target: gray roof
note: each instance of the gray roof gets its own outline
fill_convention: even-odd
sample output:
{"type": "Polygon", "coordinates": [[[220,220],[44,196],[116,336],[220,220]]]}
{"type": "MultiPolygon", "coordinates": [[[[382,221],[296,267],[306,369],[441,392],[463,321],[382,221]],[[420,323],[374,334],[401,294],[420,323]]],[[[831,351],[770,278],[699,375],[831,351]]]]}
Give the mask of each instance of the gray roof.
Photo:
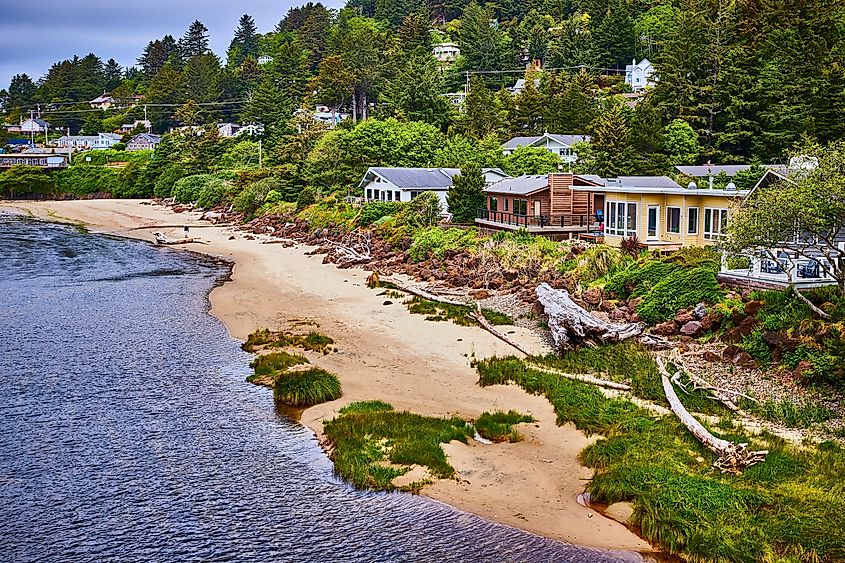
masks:
{"type": "Polygon", "coordinates": [[[161,143],[161,137],[162,136],[148,133],[140,133],[132,138],[129,142],[136,142],[147,141],[153,143],[161,143]]]}
{"type": "Polygon", "coordinates": [[[607,181],[603,178],[597,175],[587,174],[579,174],[578,176],[581,178],[602,186],[606,185],[607,181]]]}
{"type": "Polygon", "coordinates": [[[505,179],[490,185],[485,188],[485,192],[512,194],[515,195],[527,195],[541,190],[548,187],[549,184],[548,175],[523,175],[515,178],[505,179]]]}
{"type": "Polygon", "coordinates": [[[580,135],[547,134],[536,136],[525,136],[515,137],[507,141],[502,148],[510,149],[514,149],[520,146],[529,146],[541,140],[545,137],[570,146],[576,143],[588,141],[592,138],[588,135],[580,135]]]}
{"type": "Polygon", "coordinates": [[[365,184],[370,178],[372,174],[378,175],[401,189],[419,188],[437,188],[448,189],[452,184],[452,177],[460,174],[460,169],[454,168],[412,168],[390,167],[371,167],[359,185],[365,184]]]}
{"type": "Polygon", "coordinates": [[[669,188],[667,189],[681,188],[682,187],[668,176],[622,176],[612,179],[608,179],[605,183],[606,187],[619,186],[626,187],[649,188],[669,188]]]}
{"type": "MultiPolygon", "coordinates": [[[[676,166],[675,169],[682,174],[694,177],[703,177],[716,176],[723,172],[728,176],[732,177],[738,172],[750,169],[751,165],[714,165],[685,166],[676,166]]],[[[778,172],[785,172],[788,166],[777,164],[762,165],[763,168],[774,170],[778,172]]]]}

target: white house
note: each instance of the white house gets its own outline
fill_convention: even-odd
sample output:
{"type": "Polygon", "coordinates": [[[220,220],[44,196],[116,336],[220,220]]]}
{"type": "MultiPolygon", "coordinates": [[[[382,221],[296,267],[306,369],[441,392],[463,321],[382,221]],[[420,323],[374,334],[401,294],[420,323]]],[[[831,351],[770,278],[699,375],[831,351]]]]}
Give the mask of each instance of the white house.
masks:
{"type": "Polygon", "coordinates": [[[578,155],[572,149],[573,145],[582,142],[589,142],[591,138],[589,135],[565,135],[545,133],[539,136],[513,137],[502,146],[504,155],[511,155],[519,146],[538,147],[543,148],[550,152],[559,156],[564,162],[573,163],[577,161],[578,155]]]}
{"type": "MultiPolygon", "coordinates": [[[[394,201],[407,202],[426,191],[435,192],[440,197],[444,210],[447,209],[446,195],[453,182],[453,177],[460,174],[460,168],[418,168],[370,167],[364,177],[359,183],[359,187],[363,188],[365,201],[394,201]]],[[[487,185],[510,177],[499,169],[487,168],[482,170],[487,185]]]]}
{"type": "Polygon", "coordinates": [[[143,126],[148,132],[152,130],[152,125],[150,121],[146,120],[137,120],[132,123],[128,124],[123,124],[120,129],[117,130],[118,133],[126,134],[132,132],[135,128],[139,126],[143,126]]]}
{"type": "Polygon", "coordinates": [[[236,136],[241,128],[241,126],[237,124],[233,123],[220,123],[216,126],[221,137],[227,137],[227,138],[236,136]]]}
{"type": "Polygon", "coordinates": [[[20,133],[45,133],[52,127],[49,123],[39,118],[30,118],[23,121],[20,126],[20,133]]]}
{"type": "Polygon", "coordinates": [[[121,142],[122,136],[118,134],[112,133],[98,133],[97,137],[92,148],[97,150],[108,149],[121,142]]]}
{"type": "MultiPolygon", "coordinates": [[[[525,89],[526,83],[526,79],[520,77],[516,82],[509,90],[514,95],[521,93],[525,89]]],[[[539,78],[536,78],[533,80],[535,88],[539,89],[541,82],[539,78]]]]}
{"type": "Polygon", "coordinates": [[[116,104],[115,98],[105,92],[102,95],[90,101],[89,104],[91,108],[106,110],[116,104]]]}
{"type": "Polygon", "coordinates": [[[153,150],[161,143],[161,136],[148,133],[142,133],[135,136],[127,142],[126,151],[153,150]]]}
{"type": "Polygon", "coordinates": [[[52,141],[51,145],[62,148],[67,148],[75,150],[86,150],[93,148],[98,139],[98,136],[66,135],[52,141]]]}
{"type": "Polygon", "coordinates": [[[260,55],[257,60],[258,64],[261,65],[265,65],[270,63],[274,60],[272,56],[266,55],[260,55]]]}
{"type": "Polygon", "coordinates": [[[449,42],[443,42],[432,45],[432,52],[435,58],[441,63],[453,63],[460,55],[460,50],[457,44],[449,42]]]}
{"type": "Polygon", "coordinates": [[[643,59],[638,63],[634,58],[631,65],[626,65],[625,83],[631,85],[632,91],[637,92],[654,85],[657,77],[653,77],[655,70],[651,62],[647,59],[643,59]]]}

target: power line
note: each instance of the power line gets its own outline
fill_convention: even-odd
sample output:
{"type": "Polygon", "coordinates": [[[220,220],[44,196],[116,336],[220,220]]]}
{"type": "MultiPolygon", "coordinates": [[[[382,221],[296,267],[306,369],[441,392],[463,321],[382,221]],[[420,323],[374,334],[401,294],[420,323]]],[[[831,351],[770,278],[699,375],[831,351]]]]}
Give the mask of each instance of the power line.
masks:
{"type": "MultiPolygon", "coordinates": [[[[150,108],[160,108],[181,107],[188,104],[186,103],[160,104],[138,104],[137,106],[127,107],[94,108],[75,110],[57,110],[43,109],[39,106],[22,111],[34,112],[41,114],[48,114],[54,116],[59,116],[68,114],[95,113],[111,111],[120,112],[137,108],[149,107],[150,108]]],[[[229,105],[235,106],[240,105],[245,105],[249,100],[243,99],[241,100],[234,100],[218,102],[213,102],[195,103],[195,105],[202,107],[217,107],[229,105]]],[[[75,102],[74,105],[83,103],[87,102],[75,102]]]]}
{"type": "MultiPolygon", "coordinates": [[[[573,66],[536,69],[537,72],[544,72],[561,71],[581,69],[603,71],[617,73],[625,73],[626,71],[622,69],[618,69],[585,65],[577,65],[573,66]]],[[[500,74],[521,73],[523,74],[531,69],[524,69],[494,70],[485,70],[463,71],[463,74],[467,75],[486,74],[500,74]]]]}

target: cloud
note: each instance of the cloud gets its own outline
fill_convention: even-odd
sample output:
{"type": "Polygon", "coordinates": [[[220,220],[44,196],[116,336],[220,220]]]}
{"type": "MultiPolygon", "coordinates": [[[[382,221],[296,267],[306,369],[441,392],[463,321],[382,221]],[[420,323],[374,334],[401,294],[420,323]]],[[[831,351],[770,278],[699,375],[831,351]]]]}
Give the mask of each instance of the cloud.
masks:
{"type": "MultiPolygon", "coordinates": [[[[132,66],[149,41],[170,34],[177,38],[182,36],[192,21],[199,18],[209,29],[211,48],[223,58],[240,16],[246,12],[255,18],[260,32],[271,31],[291,6],[303,3],[292,0],[252,0],[248,2],[210,2],[206,0],[148,0],[132,5],[112,0],[81,0],[71,3],[46,0],[41,2],[16,2],[4,7],[0,27],[0,88],[6,88],[14,74],[25,73],[36,79],[44,75],[53,63],[78,55],[83,56],[92,52],[104,60],[114,57],[122,66],[132,66]]],[[[323,3],[337,8],[343,3],[336,0],[323,3]]]]}

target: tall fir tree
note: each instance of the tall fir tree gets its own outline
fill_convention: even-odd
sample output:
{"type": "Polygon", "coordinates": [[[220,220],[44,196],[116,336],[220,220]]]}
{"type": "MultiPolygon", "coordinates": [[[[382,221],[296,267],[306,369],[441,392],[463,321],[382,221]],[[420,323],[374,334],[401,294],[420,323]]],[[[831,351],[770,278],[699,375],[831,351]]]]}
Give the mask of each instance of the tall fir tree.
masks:
{"type": "Polygon", "coordinates": [[[187,60],[193,57],[204,55],[209,52],[209,37],[208,30],[204,24],[196,19],[189,27],[185,34],[179,42],[179,47],[180,53],[183,59],[187,60]]]}
{"type": "Polygon", "coordinates": [[[228,65],[231,67],[238,67],[249,57],[257,60],[259,53],[259,40],[257,32],[257,27],[253,18],[249,14],[245,14],[240,18],[239,23],[229,47],[228,54],[228,65]]]}

